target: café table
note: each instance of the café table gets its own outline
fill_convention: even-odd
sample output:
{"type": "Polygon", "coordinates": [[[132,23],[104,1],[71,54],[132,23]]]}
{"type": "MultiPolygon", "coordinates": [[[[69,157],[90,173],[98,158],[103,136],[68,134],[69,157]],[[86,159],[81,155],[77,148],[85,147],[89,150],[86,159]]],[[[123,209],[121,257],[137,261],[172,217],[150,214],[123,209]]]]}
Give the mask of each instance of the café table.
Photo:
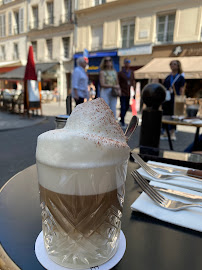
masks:
{"type": "MultiPolygon", "coordinates": [[[[173,147],[172,142],[170,137],[169,126],[169,125],[173,125],[175,126],[179,125],[186,126],[191,126],[196,128],[196,130],[195,134],[193,150],[197,150],[197,146],[198,142],[200,128],[202,127],[202,120],[201,122],[201,123],[187,122],[183,120],[177,119],[179,118],[174,118],[171,116],[163,116],[162,119],[162,124],[166,125],[165,126],[168,138],[169,146],[172,151],[173,149],[173,147]]],[[[198,119],[201,121],[202,119],[198,119]]]]}
{"type": "MultiPolygon", "coordinates": [[[[151,269],[158,270],[183,270],[187,269],[198,270],[202,270],[202,259],[201,255],[202,239],[202,233],[167,223],[138,212],[133,212],[130,207],[140,194],[141,190],[131,177],[130,172],[139,167],[134,162],[131,157],[129,162],[128,171],[126,182],[126,191],[122,222],[122,230],[125,234],[127,245],[126,251],[122,259],[113,269],[116,270],[147,270],[151,269]]],[[[41,270],[45,269],[37,260],[34,249],[36,238],[42,229],[41,222],[38,183],[36,165],[32,165],[14,176],[2,187],[0,194],[0,237],[2,248],[16,266],[16,269],[29,270],[41,270]]],[[[202,165],[202,156],[196,157],[191,153],[188,160],[192,157],[193,165],[195,160],[197,164],[202,165]]],[[[188,161],[180,160],[186,165],[188,161]]]]}

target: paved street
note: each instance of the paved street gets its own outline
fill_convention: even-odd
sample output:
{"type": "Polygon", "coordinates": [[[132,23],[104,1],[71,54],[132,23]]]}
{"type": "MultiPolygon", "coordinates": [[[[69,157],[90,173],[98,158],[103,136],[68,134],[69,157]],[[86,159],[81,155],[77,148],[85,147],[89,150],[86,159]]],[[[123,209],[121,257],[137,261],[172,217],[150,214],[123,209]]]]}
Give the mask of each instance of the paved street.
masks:
{"type": "MultiPolygon", "coordinates": [[[[34,117],[30,119],[24,119],[20,116],[10,114],[6,112],[0,112],[0,147],[1,151],[0,158],[0,187],[9,179],[18,172],[35,163],[35,152],[37,139],[38,135],[48,130],[55,128],[55,115],[66,114],[66,107],[65,102],[57,103],[53,102],[51,103],[43,104],[43,111],[44,117],[34,117]],[[8,129],[13,127],[16,129],[8,129]]],[[[188,144],[192,142],[194,138],[195,128],[179,127],[177,134],[177,141],[173,143],[174,149],[177,151],[183,151],[188,144]]],[[[130,143],[130,148],[138,147],[139,143],[139,139],[140,127],[138,127],[134,137],[133,138],[130,143]]],[[[165,149],[169,149],[168,141],[160,141],[160,148],[165,149]]],[[[126,116],[126,123],[128,123],[133,113],[128,112],[126,116]]],[[[119,113],[119,103],[117,109],[117,116],[119,113]]],[[[141,115],[138,116],[141,118],[141,115]]]]}

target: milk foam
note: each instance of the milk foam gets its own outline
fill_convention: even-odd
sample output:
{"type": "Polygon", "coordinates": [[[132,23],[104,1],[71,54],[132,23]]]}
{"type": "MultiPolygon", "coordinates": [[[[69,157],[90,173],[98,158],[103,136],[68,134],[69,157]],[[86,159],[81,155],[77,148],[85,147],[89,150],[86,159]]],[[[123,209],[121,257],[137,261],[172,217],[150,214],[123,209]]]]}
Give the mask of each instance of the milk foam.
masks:
{"type": "MultiPolygon", "coordinates": [[[[66,125],[63,129],[52,130],[44,133],[38,137],[36,154],[36,158],[39,163],[57,168],[69,170],[70,169],[88,169],[120,165],[128,159],[130,150],[126,142],[126,139],[121,128],[115,119],[112,112],[103,99],[99,98],[82,104],[76,106],[76,107],[68,119],[66,125]]],[[[55,180],[50,178],[46,180],[51,182],[55,180]]],[[[106,190],[112,190],[112,186],[106,190]]],[[[47,186],[44,182],[43,187],[47,186]]],[[[85,182],[88,180],[82,180],[85,182]]]]}

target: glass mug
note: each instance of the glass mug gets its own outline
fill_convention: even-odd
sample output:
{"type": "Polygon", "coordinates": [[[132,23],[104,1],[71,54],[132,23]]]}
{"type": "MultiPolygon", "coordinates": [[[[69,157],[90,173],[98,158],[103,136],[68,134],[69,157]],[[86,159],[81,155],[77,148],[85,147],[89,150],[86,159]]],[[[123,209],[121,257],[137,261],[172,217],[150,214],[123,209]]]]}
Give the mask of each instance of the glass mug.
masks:
{"type": "Polygon", "coordinates": [[[71,168],[67,166],[66,168],[54,167],[42,163],[37,160],[37,165],[42,213],[42,224],[44,243],[48,255],[53,261],[62,266],[75,269],[86,269],[100,265],[109,260],[116,252],[118,247],[121,225],[122,208],[124,200],[125,188],[125,182],[127,171],[128,160],[125,159],[114,164],[113,160],[111,164],[106,164],[103,166],[79,168],[71,168]]]}

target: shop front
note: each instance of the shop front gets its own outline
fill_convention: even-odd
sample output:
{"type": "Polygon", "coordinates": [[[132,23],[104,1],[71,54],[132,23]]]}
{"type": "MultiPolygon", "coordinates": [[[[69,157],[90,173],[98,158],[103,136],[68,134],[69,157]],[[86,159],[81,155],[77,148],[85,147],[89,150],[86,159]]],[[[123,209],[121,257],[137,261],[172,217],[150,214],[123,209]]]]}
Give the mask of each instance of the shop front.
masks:
{"type": "Polygon", "coordinates": [[[135,76],[137,80],[147,79],[149,83],[151,81],[155,81],[159,80],[161,83],[171,71],[169,65],[172,60],[179,60],[181,63],[186,82],[186,88],[185,92],[187,97],[195,97],[199,98],[202,97],[202,43],[192,43],[191,44],[159,45],[153,46],[152,53],[152,59],[144,66],[140,69],[135,72],[135,76]]]}
{"type": "MultiPolygon", "coordinates": [[[[104,57],[111,57],[113,62],[113,65],[116,71],[119,72],[119,57],[117,53],[117,51],[101,51],[99,52],[89,52],[88,57],[89,60],[87,72],[89,77],[89,81],[93,82],[96,88],[97,96],[99,96],[99,79],[100,65],[103,58],[104,57]]],[[[76,61],[78,58],[83,56],[83,53],[78,53],[74,55],[74,63],[76,67],[76,61]]]]}

